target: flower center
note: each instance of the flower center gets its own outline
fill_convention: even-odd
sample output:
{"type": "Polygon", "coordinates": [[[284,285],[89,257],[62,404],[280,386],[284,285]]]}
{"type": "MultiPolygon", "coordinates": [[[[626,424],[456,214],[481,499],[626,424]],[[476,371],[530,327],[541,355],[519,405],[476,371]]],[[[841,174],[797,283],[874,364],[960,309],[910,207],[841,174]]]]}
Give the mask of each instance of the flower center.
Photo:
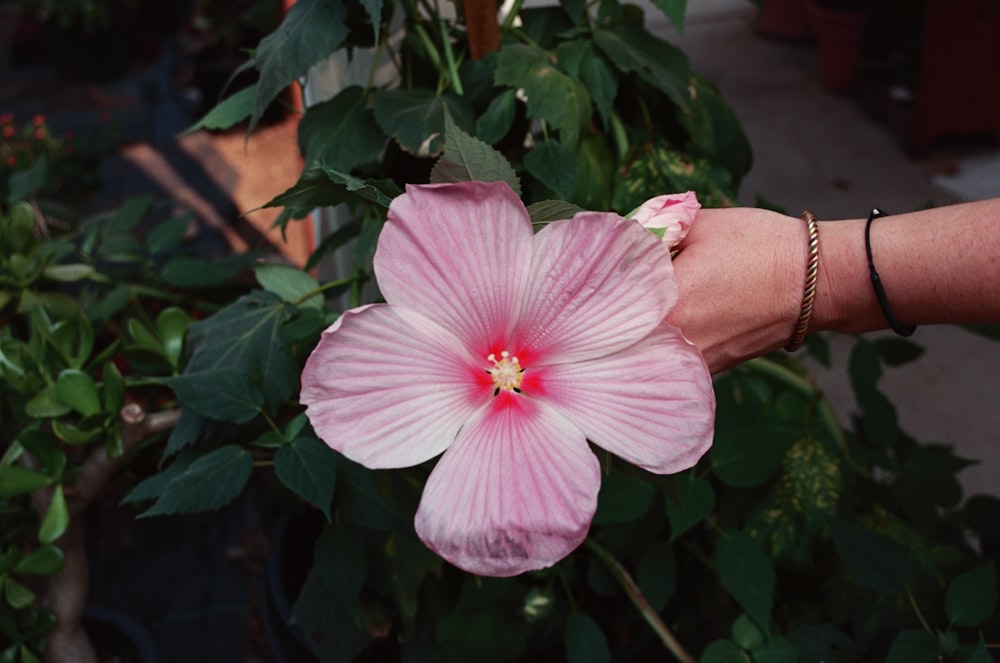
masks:
{"type": "Polygon", "coordinates": [[[493,379],[495,387],[494,396],[502,390],[513,391],[519,393],[524,370],[520,365],[517,356],[511,356],[509,352],[505,350],[500,355],[499,359],[492,352],[486,359],[494,366],[487,371],[493,379]]]}

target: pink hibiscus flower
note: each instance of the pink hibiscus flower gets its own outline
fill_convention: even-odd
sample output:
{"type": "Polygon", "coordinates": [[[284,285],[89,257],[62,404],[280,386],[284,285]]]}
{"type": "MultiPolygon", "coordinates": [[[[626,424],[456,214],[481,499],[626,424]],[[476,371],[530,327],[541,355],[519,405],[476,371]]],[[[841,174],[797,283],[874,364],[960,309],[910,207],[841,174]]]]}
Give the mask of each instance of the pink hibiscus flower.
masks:
{"type": "Polygon", "coordinates": [[[677,299],[668,248],[639,225],[613,214],[588,212],[549,225],[535,235],[525,207],[507,184],[474,182],[409,187],[391,203],[374,259],[374,270],[386,302],[346,311],[324,334],[303,370],[301,398],[314,429],[329,446],[369,468],[400,468],[422,463],[443,453],[425,484],[415,520],[417,534],[433,551],[462,569],[481,575],[508,576],[553,565],[584,541],[597,505],[601,468],[590,441],[629,462],[656,473],[672,473],[693,466],[712,442],[715,392],[700,352],[663,320],[677,299]]]}

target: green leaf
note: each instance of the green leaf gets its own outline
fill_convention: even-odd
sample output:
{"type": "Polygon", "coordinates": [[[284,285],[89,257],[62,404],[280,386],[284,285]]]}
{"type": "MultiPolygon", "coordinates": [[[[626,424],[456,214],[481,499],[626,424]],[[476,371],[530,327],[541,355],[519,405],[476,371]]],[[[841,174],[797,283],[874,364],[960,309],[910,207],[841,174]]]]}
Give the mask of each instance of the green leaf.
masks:
{"type": "Polygon", "coordinates": [[[945,607],[948,618],[955,625],[965,627],[976,627],[985,623],[996,609],[997,597],[997,581],[994,562],[991,561],[973,570],[960,575],[951,582],[947,591],[945,607]]]}
{"type": "Polygon", "coordinates": [[[562,68],[572,76],[578,78],[583,82],[603,120],[605,128],[608,128],[618,87],[618,79],[613,70],[591,41],[584,40],[561,43],[555,52],[562,68]]]}
{"type": "Polygon", "coordinates": [[[552,55],[543,49],[530,45],[515,44],[506,46],[497,53],[497,65],[494,83],[523,90],[527,98],[527,116],[544,121],[552,128],[559,131],[559,140],[568,147],[576,144],[582,131],[587,127],[590,119],[590,99],[586,89],[582,84],[556,67],[552,62],[552,55]]]}
{"type": "Polygon", "coordinates": [[[670,542],[674,541],[682,534],[701,522],[711,513],[715,506],[715,492],[709,482],[697,476],[692,471],[677,476],[674,486],[674,494],[666,498],[666,509],[671,531],[670,542]]]}
{"type": "Polygon", "coordinates": [[[7,575],[4,584],[4,593],[7,604],[16,610],[22,610],[32,605],[35,601],[35,594],[27,587],[7,575]]]}
{"type": "Polygon", "coordinates": [[[253,466],[253,460],[250,452],[236,445],[227,445],[198,458],[166,484],[162,494],[153,505],[138,517],[144,517],[216,510],[229,503],[239,495],[249,479],[253,466]]]}
{"type": "Polygon", "coordinates": [[[380,128],[367,104],[368,99],[365,89],[359,86],[349,86],[329,100],[309,108],[299,123],[298,141],[301,152],[307,164],[322,163],[339,170],[348,171],[360,165],[377,161],[385,147],[387,138],[380,128]]]}
{"type": "Polygon", "coordinates": [[[731,635],[734,642],[741,648],[747,650],[753,650],[763,645],[766,641],[765,635],[757,624],[745,614],[739,616],[735,619],[731,628],[731,635]]]}
{"type": "Polygon", "coordinates": [[[830,526],[836,548],[850,577],[861,586],[887,594],[900,594],[911,581],[913,563],[903,546],[883,534],[835,519],[830,526]]]}
{"type": "Polygon", "coordinates": [[[995,663],[995,659],[987,649],[985,644],[981,639],[969,658],[963,663],[995,663]]]}
{"type": "Polygon", "coordinates": [[[381,91],[373,95],[373,106],[376,120],[384,132],[394,138],[403,149],[417,156],[427,157],[439,154],[444,146],[445,108],[456,123],[466,131],[471,131],[475,125],[473,115],[466,100],[447,93],[441,96],[428,89],[394,89],[381,91]]]}
{"type": "Polygon", "coordinates": [[[577,160],[574,152],[557,141],[551,140],[544,140],[539,143],[525,155],[524,160],[525,169],[560,198],[569,198],[574,189],[577,173],[577,160]]]}
{"type": "Polygon", "coordinates": [[[253,103],[248,133],[252,132],[266,109],[279,92],[295,80],[306,75],[310,68],[334,52],[342,43],[349,31],[346,22],[346,7],[344,2],[330,2],[326,0],[297,0],[289,9],[279,27],[273,32],[262,39],[255,52],[254,59],[260,74],[253,103]]]}
{"type": "Polygon", "coordinates": [[[42,546],[30,552],[18,561],[13,570],[17,573],[29,575],[51,575],[62,569],[64,558],[63,551],[59,547],[50,544],[42,546]]]}
{"type": "Polygon", "coordinates": [[[894,639],[886,656],[885,663],[932,663],[938,659],[938,648],[934,638],[925,631],[916,629],[907,629],[900,632],[894,639]]]}
{"type": "Polygon", "coordinates": [[[72,411],[72,408],[61,400],[57,391],[57,385],[54,383],[48,385],[39,392],[25,404],[25,412],[28,416],[38,419],[60,417],[72,411]]]}
{"type": "Polygon", "coordinates": [[[901,366],[912,362],[920,358],[926,352],[923,347],[907,339],[894,337],[878,338],[873,341],[876,350],[884,362],[890,366],[901,366]]]}
{"type": "Polygon", "coordinates": [[[699,663],[751,663],[750,659],[745,653],[741,651],[737,645],[730,640],[715,640],[707,646],[699,659],[699,663]]]}
{"type": "Polygon", "coordinates": [[[594,30],[594,40],[597,45],[618,69],[625,72],[634,72],[647,82],[662,91],[683,111],[687,110],[690,100],[688,89],[692,74],[689,59],[682,50],[648,32],[641,25],[619,24],[610,29],[605,28],[594,30]]]}
{"type": "Polygon", "coordinates": [[[721,583],[765,633],[770,631],[771,610],[776,580],[774,570],[771,561],[760,544],[748,535],[737,531],[730,531],[719,537],[716,558],[721,583]]]}
{"type": "Polygon", "coordinates": [[[183,350],[184,339],[191,320],[190,316],[182,309],[175,307],[170,307],[165,309],[157,316],[156,323],[157,332],[161,341],[163,353],[168,359],[175,370],[179,367],[183,350]]]}
{"type": "Polygon", "coordinates": [[[568,663],[609,663],[612,659],[609,645],[606,636],[594,620],[588,614],[578,611],[573,611],[567,619],[564,634],[564,638],[568,663]]]}
{"type": "Polygon", "coordinates": [[[337,474],[337,455],[324,443],[313,437],[297,437],[290,443],[279,448],[275,456],[275,472],[280,481],[292,491],[321,510],[329,522],[331,518],[330,511],[337,474]]]}
{"type": "Polygon", "coordinates": [[[619,523],[629,522],[642,517],[649,509],[657,492],[655,486],[639,478],[615,470],[602,479],[596,512],[592,524],[619,523]]]}
{"type": "Polygon", "coordinates": [[[189,326],[186,342],[191,354],[183,376],[197,383],[200,391],[211,389],[211,379],[216,376],[225,378],[232,391],[230,399],[237,410],[224,417],[215,417],[205,408],[185,399],[195,411],[210,418],[220,418],[246,421],[253,406],[262,404],[269,411],[273,411],[283,402],[297,393],[299,386],[299,369],[291,354],[291,349],[282,337],[281,328],[295,309],[269,292],[255,291],[244,296],[211,316],[189,326]],[[244,383],[242,387],[231,383],[241,377],[244,383]]]}
{"type": "Polygon", "coordinates": [[[516,90],[508,89],[501,92],[492,100],[486,110],[476,121],[476,136],[486,143],[491,145],[501,140],[510,130],[516,115],[516,90]]]}
{"type": "Polygon", "coordinates": [[[185,131],[186,134],[200,129],[215,130],[223,130],[228,129],[245,120],[251,116],[257,91],[256,86],[249,86],[229,96],[218,103],[199,120],[185,131]]]}
{"type": "Polygon", "coordinates": [[[382,531],[400,530],[404,523],[396,508],[396,504],[380,491],[375,479],[377,473],[340,456],[337,461],[336,501],[341,512],[359,525],[382,531]]]}
{"type": "Polygon", "coordinates": [[[115,363],[109,361],[104,364],[102,371],[102,383],[101,388],[104,410],[113,413],[118,413],[124,404],[125,396],[125,385],[121,374],[115,363]]]}
{"type": "Polygon", "coordinates": [[[790,641],[802,651],[801,661],[832,663],[856,663],[863,658],[858,655],[857,648],[853,640],[833,625],[820,625],[808,624],[798,628],[791,634],[790,641]]]}
{"type": "Polygon", "coordinates": [[[95,269],[92,265],[78,263],[74,264],[51,265],[46,267],[43,273],[45,277],[53,281],[66,282],[74,282],[86,279],[97,273],[95,269]]]}
{"type": "Polygon", "coordinates": [[[101,410],[101,405],[97,385],[89,375],[77,369],[65,369],[59,375],[56,382],[56,391],[60,400],[68,405],[81,415],[86,416],[93,414],[101,410]]]}
{"type": "Polygon", "coordinates": [[[512,166],[502,154],[482,141],[467,134],[453,120],[449,111],[444,113],[445,137],[444,153],[432,169],[430,179],[431,183],[474,181],[504,181],[520,196],[520,182],[512,166]]]}
{"type": "Polygon", "coordinates": [[[60,538],[67,528],[69,524],[70,517],[62,485],[57,485],[53,493],[51,501],[37,533],[37,540],[42,544],[51,544],[60,538]]]}
{"type": "Polygon", "coordinates": [[[681,115],[679,119],[690,135],[692,142],[699,153],[710,157],[712,161],[724,167],[731,176],[734,183],[739,183],[744,175],[749,171],[753,160],[752,148],[739,120],[732,108],[724,101],[715,87],[702,77],[694,75],[691,82],[690,103],[690,111],[681,115]]]}
{"type": "Polygon", "coordinates": [[[687,0],[652,0],[653,4],[662,11],[665,16],[667,16],[677,29],[679,34],[683,34],[685,25],[685,17],[687,0]]]}
{"type": "Polygon", "coordinates": [[[770,642],[752,652],[753,663],[799,663],[800,659],[800,654],[799,649],[783,638],[772,637],[770,642]]]}
{"type": "Polygon", "coordinates": [[[151,255],[158,256],[178,247],[184,239],[187,229],[195,218],[192,213],[186,213],[161,222],[150,231],[145,240],[145,247],[151,255]]]}
{"type": "Polygon", "coordinates": [[[295,303],[306,295],[312,293],[308,298],[298,304],[304,307],[322,308],[324,304],[323,296],[319,291],[320,284],[314,277],[302,270],[291,266],[271,263],[262,263],[257,265],[255,272],[257,280],[264,289],[277,295],[283,300],[290,303],[295,303]]]}
{"type": "Polygon", "coordinates": [[[0,498],[8,498],[29,493],[51,484],[55,480],[46,474],[18,465],[2,465],[0,469],[0,498]]]}
{"type": "Polygon", "coordinates": [[[543,226],[551,222],[561,220],[572,218],[576,213],[583,211],[583,208],[568,202],[553,200],[549,200],[533,203],[526,208],[534,226],[543,226]]]}
{"type": "MultiPolygon", "coordinates": [[[[266,203],[263,207],[285,207],[275,225],[283,227],[291,219],[304,217],[319,207],[334,206],[342,203],[360,200],[376,204],[387,209],[393,197],[401,192],[392,180],[366,181],[321,164],[306,167],[296,184],[266,203]]],[[[354,225],[343,228],[341,232],[350,232],[354,225]]]]}
{"type": "Polygon", "coordinates": [[[49,182],[49,170],[45,155],[40,155],[38,159],[27,169],[15,172],[9,176],[7,184],[8,193],[7,198],[7,205],[12,206],[19,202],[29,200],[49,182]]]}
{"type": "Polygon", "coordinates": [[[797,431],[793,429],[774,425],[752,425],[750,426],[721,426],[717,429],[710,456],[715,474],[723,482],[731,486],[748,487],[760,485],[772,476],[781,465],[785,452],[794,442],[797,436],[797,431]]]}
{"type": "Polygon", "coordinates": [[[163,267],[160,274],[166,283],[172,286],[184,288],[209,288],[224,285],[252,265],[256,260],[255,256],[249,253],[241,253],[211,260],[181,256],[170,259],[163,267]]]}
{"type": "Polygon", "coordinates": [[[246,374],[242,371],[230,368],[219,368],[186,373],[180,376],[162,379],[162,382],[173,390],[182,404],[203,417],[242,424],[252,420],[260,413],[264,403],[264,398],[259,388],[248,380],[246,374]]]}
{"type": "Polygon", "coordinates": [[[198,457],[192,453],[182,454],[163,470],[141,481],[121,500],[123,504],[132,503],[149,500],[155,500],[162,496],[168,484],[174,479],[182,475],[198,457]]]}
{"type": "Polygon", "coordinates": [[[636,580],[642,593],[653,608],[658,611],[663,609],[676,590],[677,580],[677,564],[670,542],[659,541],[648,546],[639,561],[637,569],[636,580]]]}

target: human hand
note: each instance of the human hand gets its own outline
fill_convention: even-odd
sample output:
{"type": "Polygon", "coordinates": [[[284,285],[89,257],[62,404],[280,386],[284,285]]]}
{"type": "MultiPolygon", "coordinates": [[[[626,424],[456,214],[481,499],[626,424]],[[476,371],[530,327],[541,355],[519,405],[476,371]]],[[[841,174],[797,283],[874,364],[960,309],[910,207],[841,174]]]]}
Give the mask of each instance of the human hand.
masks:
{"type": "Polygon", "coordinates": [[[801,306],[807,256],[807,228],[803,221],[767,210],[752,208],[701,209],[687,236],[678,246],[680,253],[673,259],[678,288],[678,303],[666,319],[681,330],[700,350],[713,374],[746,360],[783,347],[791,338],[801,306]]]}

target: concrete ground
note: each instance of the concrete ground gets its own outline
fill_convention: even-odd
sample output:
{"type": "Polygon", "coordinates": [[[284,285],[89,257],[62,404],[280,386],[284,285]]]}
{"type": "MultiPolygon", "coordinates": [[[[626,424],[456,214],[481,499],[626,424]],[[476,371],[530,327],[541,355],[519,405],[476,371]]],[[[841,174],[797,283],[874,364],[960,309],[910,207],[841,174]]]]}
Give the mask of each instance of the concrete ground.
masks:
{"type": "MultiPolygon", "coordinates": [[[[855,99],[830,94],[819,83],[816,51],[812,45],[783,43],[765,38],[753,28],[757,10],[748,0],[689,0],[687,27],[681,36],[651,8],[646,12],[652,28],[686,50],[696,70],[716,84],[741,121],[754,149],[754,165],[741,187],[741,204],[753,205],[757,196],[794,214],[808,207],[822,219],[859,218],[875,205],[890,212],[911,211],[925,206],[1000,196],[1000,146],[988,141],[942,142],[918,158],[908,156],[897,134],[883,121],[866,112],[855,99]]],[[[967,493],[1000,493],[1000,345],[953,326],[921,327],[911,339],[927,349],[914,364],[887,370],[880,386],[898,407],[901,426],[920,440],[952,444],[958,456],[983,461],[959,474],[967,493]]],[[[814,365],[817,383],[830,397],[843,422],[855,406],[845,373],[852,338],[832,336],[833,366],[830,370],[814,365]]]]}

